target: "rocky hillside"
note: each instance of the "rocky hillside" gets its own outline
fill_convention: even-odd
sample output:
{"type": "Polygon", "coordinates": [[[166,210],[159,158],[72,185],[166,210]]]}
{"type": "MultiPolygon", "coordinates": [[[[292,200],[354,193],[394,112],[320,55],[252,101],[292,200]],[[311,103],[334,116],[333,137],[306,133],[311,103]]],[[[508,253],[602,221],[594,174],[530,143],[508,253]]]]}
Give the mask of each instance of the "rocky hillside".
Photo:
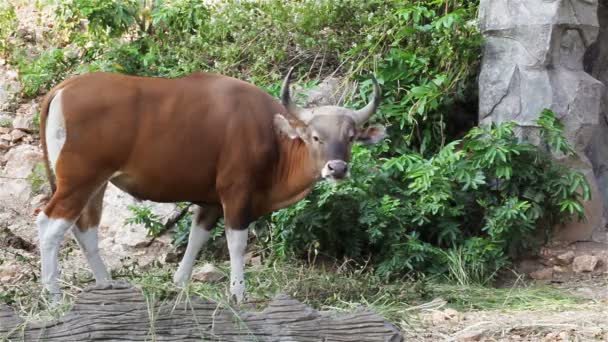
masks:
{"type": "MultiPolygon", "coordinates": [[[[37,230],[35,226],[36,215],[49,199],[50,191],[44,170],[38,131],[39,108],[42,97],[26,101],[22,96],[22,90],[17,71],[4,61],[0,59],[0,230],[8,231],[12,234],[37,245],[37,230]]],[[[136,259],[141,266],[156,260],[163,262],[170,249],[170,237],[163,237],[155,240],[150,246],[143,248],[149,241],[146,228],[141,225],[126,225],[125,220],[134,214],[128,209],[128,205],[151,206],[154,212],[162,218],[169,217],[175,209],[175,205],[138,202],[127,194],[110,185],[106,193],[104,213],[100,228],[100,245],[103,256],[111,268],[116,269],[136,259]]],[[[36,49],[36,44],[44,44],[42,40],[44,26],[35,25],[36,21],[32,20],[38,12],[33,4],[24,4],[15,8],[19,19],[19,35],[27,37],[32,49],[36,49]]],[[[15,254],[23,254],[36,260],[37,256],[37,249],[26,251],[20,250],[18,245],[0,248],[0,258],[6,262],[0,264],[0,279],[2,283],[17,281],[24,273],[21,267],[16,267],[15,254]]],[[[78,248],[64,248],[65,253],[64,272],[68,272],[85,267],[86,263],[78,248]]],[[[66,238],[66,245],[76,247],[75,241],[66,238]]],[[[33,266],[28,272],[39,272],[33,266]]]]}

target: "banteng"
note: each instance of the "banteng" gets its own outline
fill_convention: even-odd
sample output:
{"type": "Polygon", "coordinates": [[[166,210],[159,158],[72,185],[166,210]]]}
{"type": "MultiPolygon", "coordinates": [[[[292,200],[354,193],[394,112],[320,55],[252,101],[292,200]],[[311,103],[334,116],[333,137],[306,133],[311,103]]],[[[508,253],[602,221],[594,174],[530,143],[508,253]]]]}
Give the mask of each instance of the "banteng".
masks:
{"type": "Polygon", "coordinates": [[[51,90],[43,102],[41,117],[41,139],[53,196],[37,218],[41,250],[42,282],[56,300],[60,294],[58,252],[65,234],[70,228],[85,255],[99,287],[112,286],[111,278],[98,252],[97,229],[101,216],[104,191],[109,182],[137,198],[161,202],[187,201],[197,205],[186,252],[174,277],[175,283],[182,285],[189,280],[196,257],[220,216],[224,216],[230,257],[230,293],[239,302],[243,299],[245,288],[243,270],[249,224],[262,215],[290,205],[305,197],[319,178],[340,179],[347,176],[352,142],[376,143],[384,136],[384,127],[361,127],[376,110],[380,100],[380,90],[375,78],[373,98],[363,109],[355,110],[332,106],[300,108],[291,101],[289,87],[291,69],[284,80],[280,103],[259,88],[243,81],[217,74],[199,73],[177,79],[137,77],[107,73],[95,73],[77,76],[63,82],[51,90]]]}

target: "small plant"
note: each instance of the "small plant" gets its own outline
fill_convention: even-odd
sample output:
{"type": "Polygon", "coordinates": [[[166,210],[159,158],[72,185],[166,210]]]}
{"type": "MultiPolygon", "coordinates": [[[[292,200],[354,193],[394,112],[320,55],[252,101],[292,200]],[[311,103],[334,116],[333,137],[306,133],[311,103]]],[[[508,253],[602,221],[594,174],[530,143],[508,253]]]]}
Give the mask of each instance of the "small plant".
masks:
{"type": "Polygon", "coordinates": [[[39,131],[40,125],[40,113],[41,112],[37,111],[34,116],[32,121],[34,129],[37,131],[39,131]]]}
{"type": "Polygon", "coordinates": [[[11,41],[11,37],[17,29],[17,19],[14,7],[10,2],[5,2],[3,1],[0,5],[0,56],[4,57],[11,53],[14,47],[11,41]]]}
{"type": "Polygon", "coordinates": [[[148,236],[152,237],[156,237],[161,232],[165,225],[160,221],[160,217],[152,211],[151,206],[143,206],[129,205],[128,208],[133,214],[133,216],[126,219],[125,224],[129,225],[138,224],[142,224],[148,231],[148,236]]]}
{"type": "Polygon", "coordinates": [[[29,181],[31,187],[31,191],[33,195],[37,195],[43,193],[47,182],[46,170],[43,163],[37,163],[32,170],[26,179],[29,181]]]}
{"type": "Polygon", "coordinates": [[[23,86],[23,94],[28,97],[32,97],[40,94],[45,90],[49,89],[63,79],[74,62],[66,58],[62,49],[54,49],[45,52],[33,60],[23,57],[17,58],[17,64],[19,71],[19,76],[23,86]]]}
{"type": "Polygon", "coordinates": [[[12,121],[10,119],[6,118],[2,118],[1,120],[0,118],[0,127],[10,128],[12,125],[12,121]]]}

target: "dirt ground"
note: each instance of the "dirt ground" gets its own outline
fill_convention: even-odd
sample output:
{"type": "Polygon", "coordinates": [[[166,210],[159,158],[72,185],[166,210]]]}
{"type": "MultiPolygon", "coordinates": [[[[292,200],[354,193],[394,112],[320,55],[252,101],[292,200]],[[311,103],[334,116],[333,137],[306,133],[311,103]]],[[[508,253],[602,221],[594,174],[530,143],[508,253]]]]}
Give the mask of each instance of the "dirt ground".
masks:
{"type": "MultiPolygon", "coordinates": [[[[457,288],[449,293],[450,299],[436,298],[426,303],[416,306],[406,303],[402,303],[407,312],[400,321],[393,318],[392,322],[400,328],[406,341],[608,341],[608,273],[601,267],[599,272],[579,273],[572,272],[555,275],[552,279],[534,280],[520,274],[512,279],[510,283],[503,284],[501,289],[489,290],[479,297],[481,309],[475,307],[475,294],[467,294],[472,300],[472,308],[461,308],[453,309],[453,299],[459,297],[457,288]],[[538,299],[527,293],[522,305],[511,305],[509,297],[524,296],[520,290],[526,288],[539,289],[549,291],[558,291],[561,296],[554,299],[549,295],[538,293],[538,299]],[[496,296],[497,303],[488,306],[488,292],[508,290],[507,296],[496,296]]],[[[39,264],[36,247],[17,241],[13,236],[11,241],[17,248],[4,245],[0,249],[0,257],[4,262],[0,267],[0,303],[5,303],[15,299],[10,296],[22,296],[28,293],[34,297],[39,288],[37,276],[39,264]]],[[[67,271],[72,275],[63,278],[73,284],[65,290],[72,295],[77,295],[85,284],[91,280],[84,258],[80,255],[81,264],[67,271]]],[[[65,259],[70,254],[81,254],[71,242],[63,248],[62,254],[65,259]]],[[[13,302],[12,307],[23,315],[25,310],[17,302],[13,302]]],[[[536,259],[537,267],[546,267],[544,259],[536,259]]],[[[173,271],[174,265],[164,265],[169,271],[173,271]]],[[[590,249],[585,249],[585,253],[591,253],[590,249]]],[[[33,315],[36,319],[43,316],[33,315]]],[[[606,247],[598,245],[597,249],[606,247]]],[[[4,241],[8,237],[2,236],[4,241]]]]}
{"type": "Polygon", "coordinates": [[[419,326],[413,325],[411,330],[405,331],[405,336],[417,341],[608,341],[608,275],[596,275],[570,279],[562,283],[554,283],[550,285],[566,290],[575,297],[579,298],[580,302],[565,309],[539,306],[531,310],[492,310],[453,312],[449,310],[425,312],[421,313],[423,317],[419,326]]]}

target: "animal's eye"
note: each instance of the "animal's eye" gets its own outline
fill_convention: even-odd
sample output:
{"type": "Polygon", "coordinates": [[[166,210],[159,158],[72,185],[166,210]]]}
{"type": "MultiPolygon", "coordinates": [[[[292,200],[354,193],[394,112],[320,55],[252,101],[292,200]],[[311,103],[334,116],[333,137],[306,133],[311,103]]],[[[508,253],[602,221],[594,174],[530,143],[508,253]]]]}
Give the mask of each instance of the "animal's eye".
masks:
{"type": "Polygon", "coordinates": [[[320,142],[320,140],[318,136],[313,136],[313,140],[316,142],[320,142]]]}

